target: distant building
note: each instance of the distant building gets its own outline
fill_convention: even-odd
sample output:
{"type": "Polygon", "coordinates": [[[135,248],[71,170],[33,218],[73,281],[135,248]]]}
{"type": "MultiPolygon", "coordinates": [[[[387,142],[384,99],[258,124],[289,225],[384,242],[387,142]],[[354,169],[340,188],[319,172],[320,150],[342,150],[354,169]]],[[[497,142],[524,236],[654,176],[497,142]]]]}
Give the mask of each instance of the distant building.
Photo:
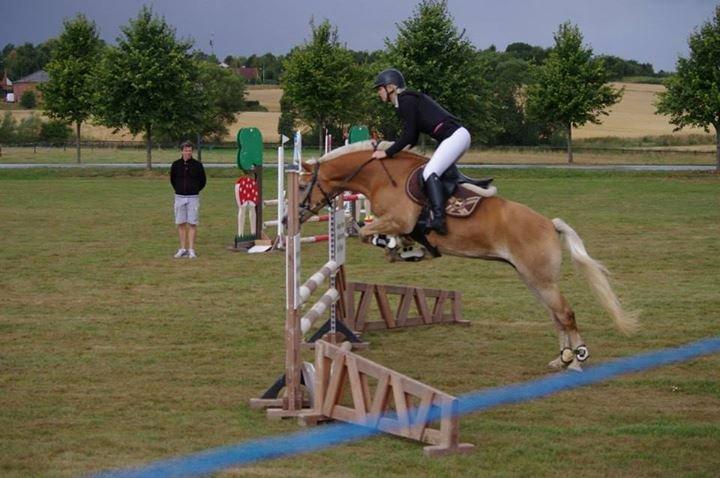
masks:
{"type": "Polygon", "coordinates": [[[238,68],[231,68],[235,73],[243,77],[246,81],[253,82],[257,82],[260,80],[259,69],[257,68],[242,67],[238,68]]]}
{"type": "Polygon", "coordinates": [[[13,82],[8,78],[6,73],[4,71],[3,74],[2,80],[0,80],[0,91],[4,93],[12,93],[13,91],[13,82]]]}
{"type": "Polygon", "coordinates": [[[39,102],[42,95],[37,86],[41,83],[47,82],[49,79],[48,73],[43,70],[39,70],[27,76],[13,82],[12,83],[12,87],[15,99],[15,101],[20,101],[23,94],[27,91],[34,91],[39,102]]]}

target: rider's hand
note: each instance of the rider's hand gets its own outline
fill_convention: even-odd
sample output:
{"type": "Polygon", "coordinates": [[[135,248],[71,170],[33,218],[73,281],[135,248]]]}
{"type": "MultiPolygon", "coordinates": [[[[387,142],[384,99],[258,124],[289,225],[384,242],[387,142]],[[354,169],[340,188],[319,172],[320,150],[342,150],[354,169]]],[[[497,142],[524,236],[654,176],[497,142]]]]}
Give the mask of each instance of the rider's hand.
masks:
{"type": "Polygon", "coordinates": [[[383,150],[375,150],[377,151],[373,152],[372,157],[374,159],[383,159],[387,157],[387,155],[385,151],[383,150]]]}

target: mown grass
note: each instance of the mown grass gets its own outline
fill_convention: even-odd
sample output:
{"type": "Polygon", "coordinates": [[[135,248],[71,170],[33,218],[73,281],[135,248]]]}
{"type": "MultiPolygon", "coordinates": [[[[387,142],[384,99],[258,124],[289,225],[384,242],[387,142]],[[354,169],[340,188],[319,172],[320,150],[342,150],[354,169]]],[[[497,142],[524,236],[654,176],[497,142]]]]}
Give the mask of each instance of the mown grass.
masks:
{"type": "MultiPolygon", "coordinates": [[[[107,468],[126,466],[297,429],[295,422],[272,422],[247,406],[247,400],[260,394],[283,371],[283,254],[249,255],[225,251],[235,234],[234,170],[209,170],[210,180],[202,199],[197,261],[173,260],[176,242],[167,169],[145,170],[0,170],[0,473],[4,476],[76,476],[107,468]]],[[[468,416],[461,419],[461,440],[477,445],[474,454],[432,460],[423,458],[419,444],[383,436],[317,453],[263,463],[225,473],[230,476],[548,476],[581,473],[585,476],[716,476],[719,465],[720,421],[719,356],[715,356],[624,378],[540,400],[468,416]]],[[[492,170],[502,195],[527,204],[550,217],[561,216],[581,234],[590,252],[612,270],[616,289],[628,308],[642,309],[643,330],[631,338],[619,335],[569,265],[565,264],[562,285],[574,309],[595,363],[719,334],[718,269],[720,265],[720,177],[712,173],[636,173],[530,170],[492,170]]],[[[449,257],[422,263],[387,264],[378,249],[351,240],[348,246],[348,279],[353,280],[460,289],[471,328],[439,327],[367,334],[372,347],[363,355],[455,395],[547,375],[546,363],[557,353],[557,341],[549,320],[509,266],[449,257]]],[[[304,245],[302,266],[305,276],[326,260],[325,245],[304,245]]],[[[270,172],[263,187],[273,196],[276,178],[270,172]]]]}

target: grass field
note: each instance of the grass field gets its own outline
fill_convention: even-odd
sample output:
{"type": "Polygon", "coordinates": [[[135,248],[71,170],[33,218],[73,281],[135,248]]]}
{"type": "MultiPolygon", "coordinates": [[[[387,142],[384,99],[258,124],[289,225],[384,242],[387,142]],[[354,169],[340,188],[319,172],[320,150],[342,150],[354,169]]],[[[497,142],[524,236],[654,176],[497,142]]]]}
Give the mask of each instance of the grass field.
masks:
{"type": "MultiPolygon", "coordinates": [[[[166,172],[93,170],[0,170],[0,384],[0,476],[76,476],[297,430],[293,421],[273,422],[246,406],[280,374],[283,362],[283,254],[251,255],[226,252],[234,233],[236,211],[232,194],[234,170],[209,170],[209,184],[203,195],[197,261],[171,259],[177,245],[171,216],[172,200],[166,172]]],[[[317,453],[268,462],[229,472],[224,476],[364,477],[369,476],[675,476],[712,477],[720,467],[720,356],[714,356],[530,402],[463,417],[460,440],[476,444],[475,453],[432,460],[423,458],[419,444],[388,437],[375,438],[317,453]]],[[[715,174],[628,173],[532,170],[493,170],[501,195],[518,200],[551,217],[561,216],[581,234],[590,253],[610,267],[618,294],[630,309],[642,309],[642,331],[627,338],[617,332],[567,263],[562,282],[595,363],[717,335],[720,330],[718,275],[720,264],[720,177],[715,174]]],[[[362,355],[454,395],[544,376],[558,349],[551,322],[509,266],[447,257],[424,263],[387,264],[380,250],[351,240],[348,246],[348,279],[353,280],[460,289],[470,328],[439,327],[367,334],[372,348],[362,355]]],[[[304,246],[303,277],[326,261],[326,245],[304,246]]],[[[268,173],[264,187],[273,196],[275,177],[268,173]]]]}

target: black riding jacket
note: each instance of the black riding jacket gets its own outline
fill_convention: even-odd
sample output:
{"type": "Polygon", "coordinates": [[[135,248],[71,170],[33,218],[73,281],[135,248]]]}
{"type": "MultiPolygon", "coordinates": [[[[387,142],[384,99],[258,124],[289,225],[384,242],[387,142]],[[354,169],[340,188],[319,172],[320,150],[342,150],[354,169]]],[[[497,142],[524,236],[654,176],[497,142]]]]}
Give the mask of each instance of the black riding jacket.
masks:
{"type": "Polygon", "coordinates": [[[420,92],[406,90],[398,95],[398,107],[396,111],[402,123],[402,132],[400,136],[386,151],[387,156],[391,157],[409,145],[413,146],[418,142],[419,133],[426,133],[440,143],[461,127],[459,120],[436,102],[429,96],[420,92]]]}
{"type": "Polygon", "coordinates": [[[201,190],[206,186],[206,176],[203,165],[193,157],[186,162],[181,158],[172,163],[170,174],[170,181],[174,189],[176,194],[184,196],[191,196],[198,195],[201,190]]]}

